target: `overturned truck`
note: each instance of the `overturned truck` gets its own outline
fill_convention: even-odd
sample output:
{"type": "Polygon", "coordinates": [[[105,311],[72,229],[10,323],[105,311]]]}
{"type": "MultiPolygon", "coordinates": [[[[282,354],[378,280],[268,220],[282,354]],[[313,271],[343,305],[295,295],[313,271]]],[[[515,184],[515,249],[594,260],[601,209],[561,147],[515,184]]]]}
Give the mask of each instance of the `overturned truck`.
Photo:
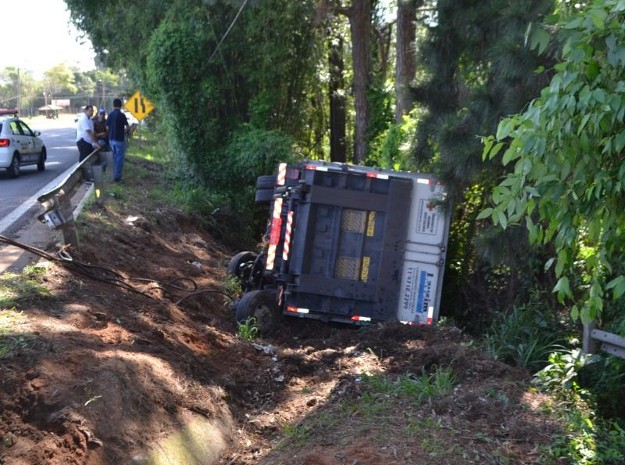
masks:
{"type": "Polygon", "coordinates": [[[282,315],[359,325],[378,322],[397,321],[414,325],[431,324],[437,320],[438,316],[450,218],[444,186],[431,175],[317,161],[307,161],[295,164],[280,164],[276,175],[261,176],[257,179],[256,201],[270,203],[268,225],[261,252],[244,251],[232,256],[227,271],[240,282],[243,292],[242,297],[233,304],[238,322],[245,322],[253,318],[262,335],[270,335],[277,330],[282,315]]]}

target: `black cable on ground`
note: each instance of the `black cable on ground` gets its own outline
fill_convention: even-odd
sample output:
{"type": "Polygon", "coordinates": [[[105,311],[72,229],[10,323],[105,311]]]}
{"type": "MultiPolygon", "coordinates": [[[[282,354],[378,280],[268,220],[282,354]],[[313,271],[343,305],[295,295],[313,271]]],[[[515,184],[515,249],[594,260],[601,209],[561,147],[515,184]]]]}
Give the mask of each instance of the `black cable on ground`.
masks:
{"type": "Polygon", "coordinates": [[[144,296],[156,301],[154,296],[131,285],[128,281],[138,281],[153,284],[147,291],[157,289],[163,291],[176,306],[187,298],[204,293],[216,293],[221,294],[233,300],[233,296],[217,289],[198,289],[197,283],[192,279],[184,277],[178,277],[169,282],[165,283],[146,278],[125,277],[119,273],[109,268],[84,263],[74,260],[66,250],[60,250],[56,256],[35,247],[24,244],[0,234],[0,241],[19,248],[47,260],[58,264],[68,270],[89,279],[100,281],[144,296]],[[172,292],[185,292],[190,293],[174,302],[172,292]],[[184,286],[180,283],[188,283],[184,286]]]}

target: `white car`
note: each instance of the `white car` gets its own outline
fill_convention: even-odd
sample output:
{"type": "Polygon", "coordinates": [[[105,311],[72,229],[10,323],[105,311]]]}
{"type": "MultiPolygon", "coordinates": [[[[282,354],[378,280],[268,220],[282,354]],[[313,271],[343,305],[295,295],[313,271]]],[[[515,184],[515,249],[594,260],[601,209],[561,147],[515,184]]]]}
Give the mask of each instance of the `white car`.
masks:
{"type": "Polygon", "coordinates": [[[10,178],[17,178],[20,174],[21,166],[36,165],[38,171],[44,171],[47,157],[47,153],[46,148],[40,136],[40,132],[31,130],[26,123],[17,117],[17,111],[7,110],[0,110],[0,169],[5,168],[10,178]]]}

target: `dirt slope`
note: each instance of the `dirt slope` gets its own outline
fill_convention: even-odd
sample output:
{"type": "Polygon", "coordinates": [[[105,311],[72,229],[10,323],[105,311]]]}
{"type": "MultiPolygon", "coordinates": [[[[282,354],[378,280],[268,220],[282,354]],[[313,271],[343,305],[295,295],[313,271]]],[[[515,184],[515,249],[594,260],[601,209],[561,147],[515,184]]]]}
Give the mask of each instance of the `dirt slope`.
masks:
{"type": "Polygon", "coordinates": [[[149,185],[136,183],[137,192],[115,191],[104,209],[89,208],[80,219],[81,251],[70,251],[75,263],[70,267],[52,264],[40,280],[51,293],[23,298],[19,307],[25,317],[14,333],[4,336],[13,349],[0,357],[0,461],[1,465],[209,464],[319,465],[438,464],[448,463],[513,464],[541,463],[541,445],[548,445],[557,426],[544,412],[545,398],[528,389],[527,374],[490,359],[456,328],[415,328],[393,325],[357,330],[335,327],[305,320],[289,319],[276,339],[246,342],[238,337],[222,288],[225,264],[232,253],[179,213],[161,205],[126,202],[127,198],[148,199],[149,185]],[[452,367],[456,386],[449,395],[420,403],[391,395],[369,396],[363,389],[363,375],[381,373],[418,377],[439,367],[452,367]]]}

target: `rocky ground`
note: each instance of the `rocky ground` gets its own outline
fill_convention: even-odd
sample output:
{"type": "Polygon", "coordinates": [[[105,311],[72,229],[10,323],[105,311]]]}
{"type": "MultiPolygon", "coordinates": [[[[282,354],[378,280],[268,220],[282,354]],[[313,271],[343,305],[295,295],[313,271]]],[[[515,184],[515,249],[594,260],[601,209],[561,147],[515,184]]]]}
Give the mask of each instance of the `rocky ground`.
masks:
{"type": "Polygon", "coordinates": [[[88,206],[79,219],[81,250],[68,250],[73,262],[51,261],[42,274],[32,270],[32,278],[42,286],[20,294],[15,308],[1,308],[0,318],[11,318],[11,331],[0,331],[0,340],[8,350],[0,354],[0,465],[210,464],[253,465],[502,464],[543,463],[544,450],[560,427],[549,415],[549,400],[531,388],[527,373],[493,360],[459,329],[389,325],[355,329],[296,319],[285,319],[281,332],[273,339],[247,341],[239,337],[228,305],[232,296],[224,285],[226,261],[233,252],[177,210],[149,199],[150,182],[128,178],[126,185],[108,191],[105,207],[88,206]],[[430,397],[397,388],[443,369],[452,374],[452,390],[430,397]]]}

